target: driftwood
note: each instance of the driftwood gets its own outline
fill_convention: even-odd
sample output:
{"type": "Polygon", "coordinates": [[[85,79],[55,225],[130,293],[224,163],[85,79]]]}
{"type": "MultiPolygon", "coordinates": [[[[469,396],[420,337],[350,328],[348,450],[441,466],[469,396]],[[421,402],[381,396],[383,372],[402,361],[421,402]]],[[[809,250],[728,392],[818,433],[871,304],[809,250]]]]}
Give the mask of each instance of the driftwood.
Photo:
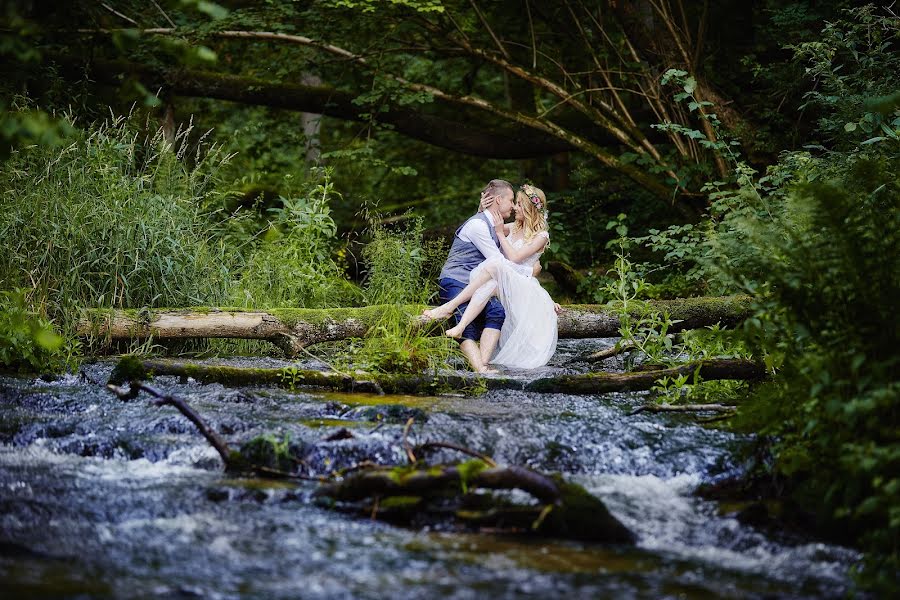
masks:
{"type": "MultiPolygon", "coordinates": [[[[249,310],[225,308],[206,308],[119,310],[91,309],[86,311],[78,329],[80,335],[112,339],[147,339],[164,340],[202,338],[233,338],[266,340],[278,345],[288,356],[294,356],[311,344],[364,336],[384,318],[386,312],[400,309],[406,314],[412,327],[425,327],[417,320],[424,306],[376,306],[354,308],[249,310]]],[[[676,323],[669,331],[699,328],[720,323],[724,326],[734,326],[749,315],[750,299],[745,296],[731,296],[650,301],[646,303],[656,310],[666,312],[676,323]]],[[[616,315],[601,305],[566,305],[559,316],[559,338],[586,338],[618,336],[619,321],[616,315]]],[[[428,327],[430,332],[440,332],[440,326],[428,327]]]]}
{"type": "Polygon", "coordinates": [[[593,353],[582,359],[587,362],[599,362],[626,352],[633,350],[636,346],[633,342],[627,342],[623,343],[620,341],[615,345],[593,353]]]}
{"type": "Polygon", "coordinates": [[[684,364],[674,367],[631,373],[594,372],[585,374],[553,376],[527,381],[506,377],[480,377],[474,374],[445,373],[439,374],[336,373],[292,368],[254,368],[213,365],[165,359],[149,359],[127,363],[136,366],[140,371],[127,376],[114,374],[114,379],[136,378],[141,379],[153,374],[191,378],[204,383],[218,383],[234,386],[259,385],[272,385],[284,387],[382,393],[437,394],[448,391],[517,390],[535,392],[579,394],[595,394],[611,392],[649,390],[662,378],[697,373],[702,380],[716,380],[727,379],[750,380],[762,378],[765,374],[764,366],[756,362],[740,359],[711,359],[684,364]]]}
{"type": "Polygon", "coordinates": [[[156,398],[153,402],[156,407],[171,406],[175,408],[191,421],[204,437],[214,448],[220,456],[227,469],[233,461],[234,455],[226,443],[217,432],[210,427],[194,409],[183,400],[177,397],[163,393],[139,381],[132,381],[128,390],[111,383],[106,387],[122,400],[127,401],[136,398],[141,390],[156,398]]]}
{"type": "Polygon", "coordinates": [[[357,472],[340,480],[320,486],[315,493],[326,505],[396,522],[424,524],[423,517],[447,519],[468,527],[500,529],[510,533],[524,533],[610,543],[633,544],[636,538],[622,523],[611,514],[603,503],[579,486],[568,483],[558,476],[547,476],[519,466],[493,467],[481,460],[476,459],[457,465],[416,465],[411,467],[371,468],[357,472]],[[471,494],[475,490],[521,490],[532,496],[539,504],[517,504],[486,494],[471,494]]]}

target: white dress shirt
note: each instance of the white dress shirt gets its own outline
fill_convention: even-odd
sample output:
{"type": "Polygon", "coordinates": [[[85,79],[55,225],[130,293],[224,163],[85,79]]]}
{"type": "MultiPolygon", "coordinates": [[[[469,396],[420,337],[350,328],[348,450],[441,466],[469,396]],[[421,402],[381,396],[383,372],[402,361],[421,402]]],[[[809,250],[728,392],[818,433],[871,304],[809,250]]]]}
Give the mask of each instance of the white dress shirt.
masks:
{"type": "MultiPolygon", "coordinates": [[[[482,217],[468,220],[459,232],[458,237],[463,241],[472,243],[484,255],[485,259],[491,258],[493,256],[503,256],[492,236],[488,225],[482,217]]],[[[492,228],[495,224],[492,215],[488,210],[480,214],[485,215],[490,222],[492,228]]]]}

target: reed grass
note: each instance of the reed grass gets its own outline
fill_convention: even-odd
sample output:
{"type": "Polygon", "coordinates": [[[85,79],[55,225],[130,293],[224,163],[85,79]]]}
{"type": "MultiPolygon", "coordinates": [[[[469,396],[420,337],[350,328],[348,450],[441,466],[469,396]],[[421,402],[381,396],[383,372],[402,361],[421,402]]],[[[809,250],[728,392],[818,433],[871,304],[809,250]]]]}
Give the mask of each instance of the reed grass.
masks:
{"type": "Polygon", "coordinates": [[[229,296],[233,266],[240,263],[221,239],[219,221],[212,213],[218,194],[218,170],[231,158],[218,147],[192,138],[190,125],[177,132],[173,141],[166,141],[162,130],[151,131],[128,116],[111,118],[100,125],[76,130],[64,149],[35,146],[20,149],[0,165],[0,289],[25,288],[32,309],[55,322],[65,334],[72,335],[82,307],[126,308],[222,304],[229,296]]]}

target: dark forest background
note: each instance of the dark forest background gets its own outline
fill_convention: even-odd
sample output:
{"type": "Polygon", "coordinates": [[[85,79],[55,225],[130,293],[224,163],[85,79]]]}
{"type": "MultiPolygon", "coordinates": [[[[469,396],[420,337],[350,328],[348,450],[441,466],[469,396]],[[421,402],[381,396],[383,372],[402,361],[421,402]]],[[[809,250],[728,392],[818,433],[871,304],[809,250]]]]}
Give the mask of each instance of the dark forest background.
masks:
{"type": "Polygon", "coordinates": [[[900,451],[897,422],[897,245],[900,220],[900,20],[890,7],[848,1],[498,0],[334,0],[314,2],[167,0],[58,3],[36,1],[6,2],[0,16],[0,190],[0,363],[12,369],[60,370],[90,351],[73,333],[79,309],[210,305],[328,307],[433,301],[433,273],[452,228],[476,209],[479,190],[491,177],[533,183],[547,192],[552,245],[544,260],[544,281],[559,302],[608,303],[625,280],[635,299],[746,293],[754,298],[755,314],[740,330],[713,335],[706,348],[736,349],[765,362],[774,380],[751,390],[731,426],[761,433],[759,461],[747,493],[778,497],[802,525],[869,551],[868,585],[887,589],[896,581],[900,524],[900,451]]]}

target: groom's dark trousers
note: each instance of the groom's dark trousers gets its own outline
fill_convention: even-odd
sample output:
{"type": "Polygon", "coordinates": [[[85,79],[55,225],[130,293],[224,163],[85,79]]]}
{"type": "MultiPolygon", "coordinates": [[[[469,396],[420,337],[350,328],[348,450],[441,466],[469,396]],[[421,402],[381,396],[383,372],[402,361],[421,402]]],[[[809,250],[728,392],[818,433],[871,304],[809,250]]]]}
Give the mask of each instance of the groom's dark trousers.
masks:
{"type": "MultiPolygon", "coordinates": [[[[492,241],[499,249],[500,243],[491,220],[486,213],[478,213],[470,218],[457,229],[446,261],[442,269],[439,280],[440,289],[439,294],[440,301],[444,303],[458,296],[467,285],[462,279],[468,279],[472,270],[485,260],[485,256],[472,241],[464,241],[460,236],[464,227],[471,221],[483,222],[483,233],[489,233],[492,241]]],[[[479,342],[482,331],[486,328],[501,329],[505,318],[505,311],[497,298],[493,296],[478,317],[463,330],[462,338],[479,342]]],[[[458,324],[469,303],[467,302],[458,307],[454,313],[455,321],[458,324]]]]}
{"type": "MultiPolygon", "coordinates": [[[[479,341],[483,329],[488,328],[501,329],[505,318],[505,312],[498,298],[494,296],[490,300],[483,311],[463,331],[462,338],[475,341],[479,341]]],[[[461,293],[467,284],[451,278],[443,278],[438,281],[440,286],[439,297],[441,304],[450,301],[461,293]]],[[[467,302],[460,305],[454,313],[455,324],[459,322],[469,303],[467,302]]]]}

